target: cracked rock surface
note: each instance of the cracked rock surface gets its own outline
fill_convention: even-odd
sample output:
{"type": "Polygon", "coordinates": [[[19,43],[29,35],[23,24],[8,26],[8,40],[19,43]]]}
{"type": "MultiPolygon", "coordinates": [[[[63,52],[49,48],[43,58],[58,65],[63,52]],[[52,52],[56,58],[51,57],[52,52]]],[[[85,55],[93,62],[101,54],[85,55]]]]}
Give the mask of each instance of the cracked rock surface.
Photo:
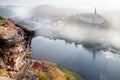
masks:
{"type": "Polygon", "coordinates": [[[30,28],[26,26],[13,22],[12,20],[1,17],[0,18],[0,76],[8,77],[16,80],[38,80],[38,79],[35,73],[30,70],[31,56],[31,52],[30,47],[31,41],[35,34],[34,30],[33,30],[30,28]]]}

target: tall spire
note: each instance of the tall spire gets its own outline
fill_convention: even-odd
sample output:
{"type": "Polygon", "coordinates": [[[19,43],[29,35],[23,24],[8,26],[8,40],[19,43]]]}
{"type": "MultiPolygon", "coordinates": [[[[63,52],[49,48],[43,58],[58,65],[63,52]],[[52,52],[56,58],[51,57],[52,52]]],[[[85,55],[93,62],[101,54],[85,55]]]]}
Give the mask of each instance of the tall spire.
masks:
{"type": "Polygon", "coordinates": [[[97,11],[95,6],[95,9],[94,14],[97,14],[97,11]]]}

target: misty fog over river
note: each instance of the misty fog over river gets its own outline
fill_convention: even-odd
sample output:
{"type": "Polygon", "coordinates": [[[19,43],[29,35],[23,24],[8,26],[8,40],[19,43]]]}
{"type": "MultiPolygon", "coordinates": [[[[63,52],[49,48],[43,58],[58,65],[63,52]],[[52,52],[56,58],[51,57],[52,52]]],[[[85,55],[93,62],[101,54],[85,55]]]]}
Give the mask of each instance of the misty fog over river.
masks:
{"type": "Polygon", "coordinates": [[[33,55],[32,53],[33,58],[40,60],[46,60],[58,63],[59,64],[77,72],[82,75],[88,80],[119,80],[120,78],[119,74],[120,74],[119,68],[120,66],[120,51],[113,48],[112,49],[113,46],[119,48],[119,41],[120,39],[119,28],[117,25],[114,29],[111,25],[109,29],[107,25],[107,28],[104,28],[92,26],[92,27],[87,26],[69,25],[61,23],[61,21],[56,22],[51,24],[51,21],[47,20],[46,21],[42,23],[34,22],[26,22],[27,24],[32,23],[35,25],[34,28],[35,29],[37,33],[35,34],[39,37],[35,37],[32,41],[32,49],[33,55]],[[88,43],[97,43],[97,42],[105,45],[97,45],[99,46],[94,45],[91,47],[85,44],[88,43]]]}
{"type": "Polygon", "coordinates": [[[120,66],[120,53],[119,49],[120,45],[119,46],[120,34],[120,30],[118,26],[116,24],[120,24],[114,21],[117,18],[112,16],[112,18],[116,18],[115,19],[111,19],[111,21],[117,23],[115,24],[109,24],[109,27],[108,25],[104,27],[91,25],[87,25],[65,24],[61,19],[56,21],[52,20],[48,18],[44,19],[39,21],[40,20],[23,21],[22,23],[32,27],[36,32],[36,37],[32,41],[32,53],[33,51],[32,57],[39,60],[46,60],[50,61],[55,62],[72,70],[77,72],[82,75],[88,80],[119,80],[120,78],[119,74],[120,74],[119,68],[120,66]],[[95,44],[93,43],[100,43],[100,45],[95,44]],[[119,50],[114,49],[113,47],[117,48],[119,50]],[[95,45],[91,46],[91,43],[93,44],[95,45]],[[90,45],[87,44],[89,44],[90,42],[90,45]]]}

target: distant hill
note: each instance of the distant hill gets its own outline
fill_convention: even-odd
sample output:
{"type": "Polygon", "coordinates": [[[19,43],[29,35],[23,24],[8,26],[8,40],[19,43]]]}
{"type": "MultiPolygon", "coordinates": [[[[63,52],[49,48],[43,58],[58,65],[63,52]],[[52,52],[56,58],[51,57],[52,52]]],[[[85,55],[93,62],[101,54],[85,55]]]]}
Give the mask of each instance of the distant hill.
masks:
{"type": "Polygon", "coordinates": [[[28,16],[30,12],[29,11],[33,8],[31,7],[17,6],[12,5],[8,5],[6,6],[0,6],[0,16],[7,17],[20,17],[18,18],[23,17],[28,17],[28,16]]]}
{"type": "Polygon", "coordinates": [[[11,17],[15,15],[15,13],[11,10],[1,7],[0,8],[0,16],[7,17],[11,17]]]}
{"type": "Polygon", "coordinates": [[[31,12],[31,16],[34,17],[39,17],[37,16],[42,17],[52,17],[61,16],[65,16],[74,15],[77,11],[67,8],[58,8],[54,6],[48,5],[42,5],[38,6],[32,9],[31,12]]]}

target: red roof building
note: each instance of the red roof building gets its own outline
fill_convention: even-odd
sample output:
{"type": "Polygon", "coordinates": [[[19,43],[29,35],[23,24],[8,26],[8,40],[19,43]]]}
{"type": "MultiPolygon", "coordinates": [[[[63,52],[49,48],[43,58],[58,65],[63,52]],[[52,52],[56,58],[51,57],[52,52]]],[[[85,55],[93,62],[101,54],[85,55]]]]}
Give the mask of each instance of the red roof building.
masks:
{"type": "Polygon", "coordinates": [[[32,68],[39,71],[41,67],[41,64],[40,63],[35,61],[36,62],[33,62],[32,68]]]}
{"type": "Polygon", "coordinates": [[[40,62],[42,63],[35,61],[31,61],[32,65],[32,68],[38,71],[41,69],[43,69],[41,70],[45,72],[48,71],[48,68],[44,62],[40,62]]]}

